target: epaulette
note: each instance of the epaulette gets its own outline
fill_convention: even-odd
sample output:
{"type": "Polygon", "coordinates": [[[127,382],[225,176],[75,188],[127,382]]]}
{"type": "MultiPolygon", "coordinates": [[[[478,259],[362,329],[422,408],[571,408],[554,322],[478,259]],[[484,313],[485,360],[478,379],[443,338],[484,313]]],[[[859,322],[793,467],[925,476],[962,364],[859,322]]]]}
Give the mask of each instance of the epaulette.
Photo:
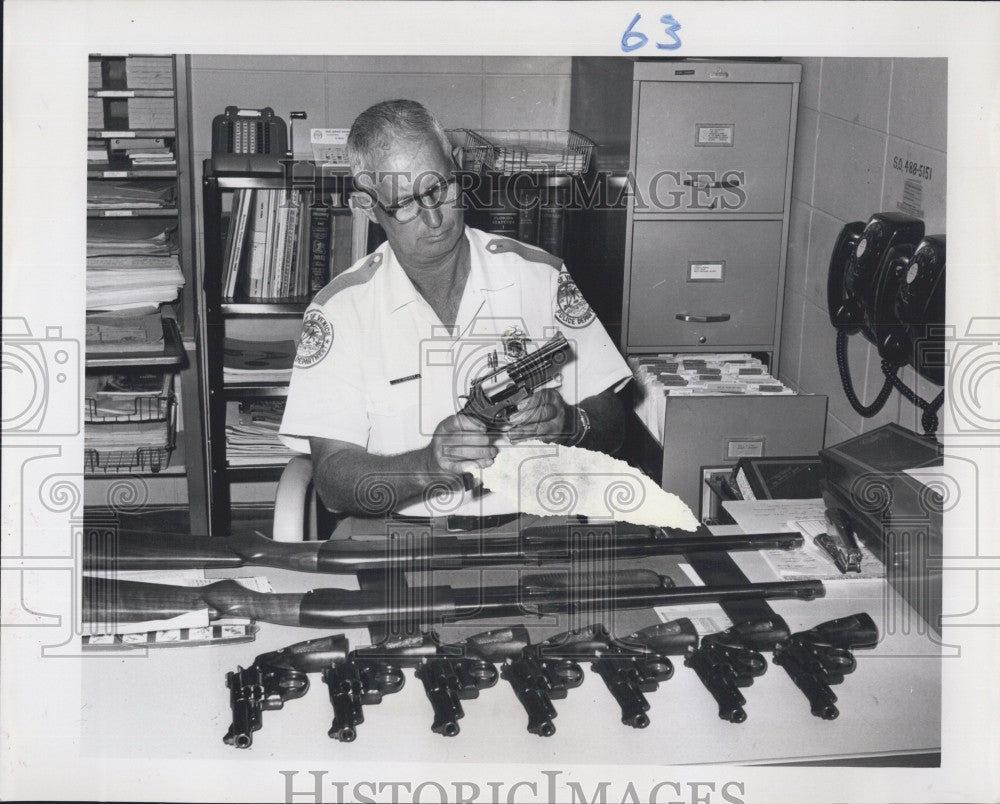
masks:
{"type": "Polygon", "coordinates": [[[324,305],[336,294],[352,286],[363,284],[371,280],[377,270],[384,262],[382,254],[377,252],[370,255],[357,270],[350,270],[338,275],[313,296],[312,305],[324,305]]]}
{"type": "Polygon", "coordinates": [[[527,245],[513,239],[500,237],[491,239],[485,247],[489,252],[497,254],[502,253],[515,253],[527,261],[547,264],[557,270],[561,269],[563,263],[561,259],[539,248],[527,245]]]}

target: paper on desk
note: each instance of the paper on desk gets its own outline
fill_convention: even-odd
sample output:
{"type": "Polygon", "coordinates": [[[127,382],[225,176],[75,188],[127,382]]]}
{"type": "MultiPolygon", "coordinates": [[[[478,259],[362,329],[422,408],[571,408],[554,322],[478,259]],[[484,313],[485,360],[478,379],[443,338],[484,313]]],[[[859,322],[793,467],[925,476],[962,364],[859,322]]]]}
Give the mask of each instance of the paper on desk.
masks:
{"type": "MultiPolygon", "coordinates": [[[[681,606],[662,606],[654,607],[654,611],[662,622],[669,622],[676,619],[687,618],[691,621],[699,637],[724,631],[733,624],[719,603],[700,603],[681,606]]],[[[678,567],[694,586],[704,586],[705,583],[690,564],[679,562],[678,567]]]]}
{"type": "Polygon", "coordinates": [[[814,538],[820,534],[829,532],[830,526],[825,518],[788,521],[788,530],[799,531],[805,539],[802,548],[787,550],[761,550],[762,557],[782,580],[817,579],[827,581],[882,578],[885,574],[884,564],[859,540],[858,544],[862,554],[861,571],[841,573],[834,561],[825,551],[814,543],[814,538]]]}
{"type": "Polygon", "coordinates": [[[625,462],[591,450],[550,444],[535,440],[528,440],[502,447],[493,464],[482,471],[482,486],[515,501],[520,512],[543,516],[581,515],[594,518],[606,518],[650,527],[671,527],[694,532],[698,526],[698,520],[679,497],[663,490],[649,478],[625,462]]]}
{"type": "Polygon", "coordinates": [[[791,521],[816,519],[825,520],[825,505],[821,497],[801,500],[723,501],[722,505],[730,514],[741,529],[748,534],[795,531],[787,523],[791,521]]]}

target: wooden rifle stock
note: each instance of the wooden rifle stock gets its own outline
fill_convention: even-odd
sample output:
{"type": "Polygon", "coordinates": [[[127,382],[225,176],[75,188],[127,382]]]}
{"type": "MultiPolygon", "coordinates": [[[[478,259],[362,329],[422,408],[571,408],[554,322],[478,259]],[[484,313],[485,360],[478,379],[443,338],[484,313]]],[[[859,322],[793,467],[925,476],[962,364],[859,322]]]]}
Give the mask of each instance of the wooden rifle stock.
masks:
{"type": "Polygon", "coordinates": [[[465,619],[557,614],[585,605],[627,609],[750,598],[797,598],[809,600],[824,595],[823,583],[813,580],[721,586],[669,587],[670,580],[650,572],[636,580],[636,572],[583,578],[580,582],[528,576],[515,586],[458,588],[443,585],[411,588],[401,595],[398,590],[371,589],[367,590],[317,589],[304,593],[258,593],[230,580],[221,580],[202,587],[175,586],[84,576],[83,580],[83,622],[100,624],[112,632],[114,623],[160,620],[205,608],[210,620],[239,617],[278,624],[325,628],[354,628],[391,619],[425,623],[454,618],[465,619]],[[618,581],[625,576],[632,581],[618,581]]]}

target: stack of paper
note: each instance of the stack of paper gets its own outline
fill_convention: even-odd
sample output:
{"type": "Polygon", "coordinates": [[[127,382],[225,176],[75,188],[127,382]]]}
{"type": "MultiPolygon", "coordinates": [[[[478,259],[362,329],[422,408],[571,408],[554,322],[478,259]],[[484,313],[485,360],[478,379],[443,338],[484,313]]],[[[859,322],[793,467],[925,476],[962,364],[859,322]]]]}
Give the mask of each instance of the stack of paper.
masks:
{"type": "Polygon", "coordinates": [[[251,341],[232,338],[226,338],[224,348],[224,380],[228,382],[257,383],[286,382],[290,379],[297,343],[293,340],[269,341],[251,341]]]}
{"type": "Polygon", "coordinates": [[[164,342],[162,319],[158,312],[154,311],[141,315],[87,315],[86,344],[88,352],[162,352],[164,342]]]}
{"type": "Polygon", "coordinates": [[[87,186],[87,201],[88,209],[155,208],[168,208],[174,205],[176,189],[175,182],[151,181],[133,181],[124,182],[106,181],[90,181],[87,186]]]}
{"type": "Polygon", "coordinates": [[[173,89],[173,66],[171,57],[149,57],[131,56],[126,59],[125,68],[127,86],[131,89],[173,89]]]}
{"type": "Polygon", "coordinates": [[[185,281],[176,256],[130,256],[110,256],[89,258],[86,273],[87,295],[86,304],[87,310],[107,310],[154,306],[174,301],[185,281]]]}
{"type": "Polygon", "coordinates": [[[155,129],[174,128],[174,98],[128,98],[128,120],[130,129],[155,129]]]}
{"type": "Polygon", "coordinates": [[[283,465],[297,453],[278,441],[278,433],[284,409],[284,400],[261,399],[227,403],[226,430],[226,454],[228,463],[235,466],[256,465],[283,465]]]}
{"type": "Polygon", "coordinates": [[[85,379],[84,422],[120,421],[167,418],[173,385],[173,375],[169,373],[109,374],[88,374],[85,379]]]}

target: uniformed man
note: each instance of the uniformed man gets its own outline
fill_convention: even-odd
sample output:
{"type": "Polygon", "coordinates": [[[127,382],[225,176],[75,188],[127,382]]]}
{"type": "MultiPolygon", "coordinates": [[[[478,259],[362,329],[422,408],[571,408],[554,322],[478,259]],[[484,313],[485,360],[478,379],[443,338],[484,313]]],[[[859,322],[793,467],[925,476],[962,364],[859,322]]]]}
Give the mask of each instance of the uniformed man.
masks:
{"type": "Polygon", "coordinates": [[[348,153],[356,188],[353,203],[384,228],[388,241],[321,289],[306,312],[280,434],[287,444],[311,453],[315,487],[328,509],[350,514],[482,512],[482,501],[472,502],[470,476],[492,463],[499,450],[528,437],[612,453],[622,445],[624,410],[615,394],[631,377],[629,369],[559,259],[539,249],[465,226],[450,142],[442,127],[422,105],[406,99],[376,104],[357,117],[348,139],[348,153]],[[484,352],[494,361],[513,360],[543,344],[559,331],[571,342],[573,358],[564,369],[559,387],[544,388],[524,401],[500,436],[461,411],[469,381],[485,367],[484,352]]]}

